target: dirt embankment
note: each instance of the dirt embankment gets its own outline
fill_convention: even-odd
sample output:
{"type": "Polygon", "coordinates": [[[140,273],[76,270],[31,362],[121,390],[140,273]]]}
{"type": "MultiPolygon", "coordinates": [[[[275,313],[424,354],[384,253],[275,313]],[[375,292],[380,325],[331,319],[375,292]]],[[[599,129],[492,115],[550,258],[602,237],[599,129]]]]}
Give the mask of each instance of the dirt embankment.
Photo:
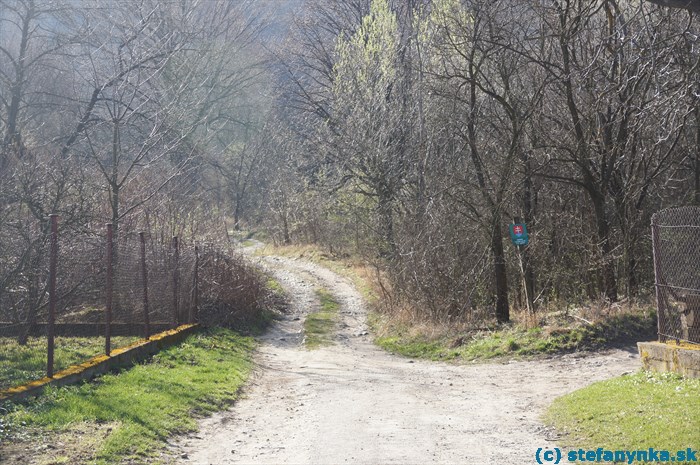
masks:
{"type": "Polygon", "coordinates": [[[241,399],[232,409],[202,421],[200,433],[182,439],[171,449],[178,462],[185,464],[340,464],[344,463],[377,464],[472,463],[497,465],[533,462],[536,448],[546,447],[552,439],[538,418],[554,398],[596,381],[638,370],[639,364],[635,352],[622,350],[584,356],[575,354],[537,361],[458,365],[410,360],[384,352],[372,345],[365,321],[366,312],[359,293],[348,281],[325,268],[305,261],[268,256],[263,262],[293,297],[289,315],[264,337],[257,357],[258,369],[241,399]],[[319,307],[315,289],[320,286],[330,290],[341,304],[340,319],[334,345],[311,351],[303,348],[303,316],[319,307]]]}

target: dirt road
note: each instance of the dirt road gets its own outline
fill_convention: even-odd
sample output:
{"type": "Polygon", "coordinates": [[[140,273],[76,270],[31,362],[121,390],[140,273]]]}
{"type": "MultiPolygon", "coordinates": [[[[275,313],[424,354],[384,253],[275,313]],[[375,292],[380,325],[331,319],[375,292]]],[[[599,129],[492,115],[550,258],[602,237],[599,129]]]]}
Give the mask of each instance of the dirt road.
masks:
{"type": "Polygon", "coordinates": [[[266,258],[265,263],[293,298],[291,313],[264,337],[257,359],[259,366],[242,399],[230,410],[202,421],[200,433],[181,440],[172,450],[183,464],[425,464],[429,463],[512,464],[533,463],[536,448],[551,445],[551,438],[537,419],[554,398],[595,381],[638,370],[639,364],[635,352],[619,350],[585,357],[572,355],[541,361],[460,365],[410,360],[389,354],[373,346],[365,324],[365,311],[360,295],[348,281],[325,268],[305,261],[282,258],[266,258]],[[302,344],[303,316],[319,306],[314,290],[318,285],[330,290],[341,303],[341,320],[334,345],[308,351],[302,344]]]}

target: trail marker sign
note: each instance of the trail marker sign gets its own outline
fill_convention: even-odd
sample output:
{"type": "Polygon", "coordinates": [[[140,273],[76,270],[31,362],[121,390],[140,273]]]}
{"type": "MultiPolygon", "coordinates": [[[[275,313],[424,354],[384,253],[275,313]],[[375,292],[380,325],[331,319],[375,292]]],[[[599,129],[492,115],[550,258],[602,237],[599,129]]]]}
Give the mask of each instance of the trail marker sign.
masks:
{"type": "Polygon", "coordinates": [[[512,223],[509,228],[511,239],[514,245],[519,246],[524,246],[528,244],[529,238],[526,226],[524,223],[512,223]]]}

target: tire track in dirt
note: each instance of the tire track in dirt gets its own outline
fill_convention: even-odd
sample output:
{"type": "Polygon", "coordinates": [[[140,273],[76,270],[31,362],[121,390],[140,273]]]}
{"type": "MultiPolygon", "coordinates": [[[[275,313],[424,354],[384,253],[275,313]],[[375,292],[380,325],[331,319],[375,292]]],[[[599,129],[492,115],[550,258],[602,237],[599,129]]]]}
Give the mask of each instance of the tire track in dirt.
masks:
{"type": "Polygon", "coordinates": [[[263,263],[292,297],[290,313],[263,337],[257,356],[258,368],[241,399],[232,409],[202,421],[199,433],[182,439],[172,449],[182,464],[397,464],[458,463],[503,464],[532,463],[536,448],[548,446],[548,432],[539,421],[539,416],[554,398],[596,381],[638,370],[639,364],[635,352],[620,350],[590,355],[573,354],[545,360],[463,365],[410,360],[390,354],[374,346],[366,332],[365,311],[360,294],[346,279],[321,266],[301,260],[268,256],[263,263]],[[339,328],[334,345],[309,351],[302,346],[302,325],[304,316],[320,306],[314,292],[318,285],[328,289],[341,304],[339,328]]]}

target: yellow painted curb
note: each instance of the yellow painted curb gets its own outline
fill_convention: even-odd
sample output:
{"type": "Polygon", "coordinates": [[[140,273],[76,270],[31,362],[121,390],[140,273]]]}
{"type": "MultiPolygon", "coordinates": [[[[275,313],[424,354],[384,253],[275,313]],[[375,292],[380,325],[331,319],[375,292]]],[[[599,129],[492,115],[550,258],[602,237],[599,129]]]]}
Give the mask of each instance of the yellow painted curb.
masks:
{"type": "Polygon", "coordinates": [[[181,341],[199,328],[199,324],[186,324],[173,329],[156,334],[147,339],[142,339],[130,345],[111,351],[111,356],[101,355],[92,358],[80,364],[71,366],[54,374],[52,378],[46,377],[18,386],[5,390],[0,391],[0,401],[15,400],[20,400],[30,396],[40,395],[43,388],[50,385],[61,386],[87,380],[96,376],[107,372],[119,366],[127,366],[144,359],[156,353],[163,348],[181,341]]]}

